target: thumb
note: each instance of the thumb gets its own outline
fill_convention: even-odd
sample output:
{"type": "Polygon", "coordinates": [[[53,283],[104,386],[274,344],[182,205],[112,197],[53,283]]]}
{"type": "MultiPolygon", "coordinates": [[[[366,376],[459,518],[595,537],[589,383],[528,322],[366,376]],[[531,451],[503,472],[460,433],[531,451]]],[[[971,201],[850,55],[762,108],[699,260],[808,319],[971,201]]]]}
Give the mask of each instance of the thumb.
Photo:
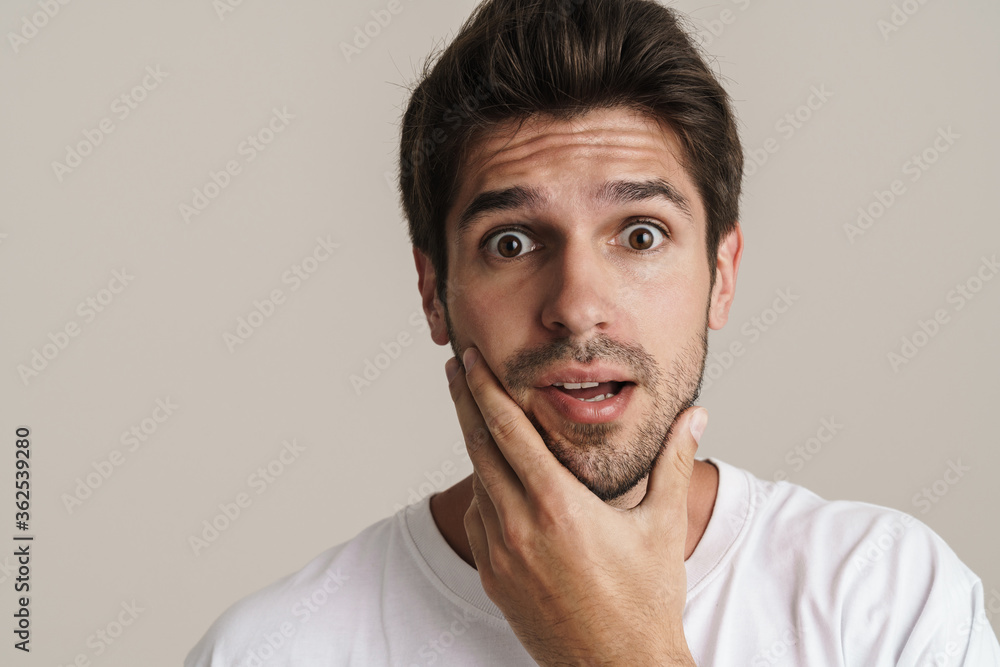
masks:
{"type": "Polygon", "coordinates": [[[686,518],[687,499],[694,466],[694,459],[701,436],[707,426],[708,412],[704,407],[692,406],[676,419],[668,435],[666,444],[655,462],[648,479],[646,494],[638,506],[659,511],[673,511],[684,509],[683,514],[686,518]]]}

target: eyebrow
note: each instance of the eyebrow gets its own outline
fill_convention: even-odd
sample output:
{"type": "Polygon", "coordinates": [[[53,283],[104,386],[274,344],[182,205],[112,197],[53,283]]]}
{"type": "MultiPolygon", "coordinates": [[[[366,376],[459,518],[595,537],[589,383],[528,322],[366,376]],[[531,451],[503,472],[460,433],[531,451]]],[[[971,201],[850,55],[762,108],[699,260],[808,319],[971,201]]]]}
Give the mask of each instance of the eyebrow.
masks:
{"type": "MultiPolygon", "coordinates": [[[[682,212],[689,222],[693,224],[693,219],[687,198],[668,182],[659,178],[640,181],[619,180],[604,182],[594,193],[594,201],[606,205],[624,205],[630,203],[660,199],[670,202],[682,212]]],[[[458,240],[480,218],[491,212],[539,208],[543,206],[547,198],[541,189],[520,185],[502,189],[486,191],[478,194],[462,212],[459,217],[457,231],[458,240]]]]}

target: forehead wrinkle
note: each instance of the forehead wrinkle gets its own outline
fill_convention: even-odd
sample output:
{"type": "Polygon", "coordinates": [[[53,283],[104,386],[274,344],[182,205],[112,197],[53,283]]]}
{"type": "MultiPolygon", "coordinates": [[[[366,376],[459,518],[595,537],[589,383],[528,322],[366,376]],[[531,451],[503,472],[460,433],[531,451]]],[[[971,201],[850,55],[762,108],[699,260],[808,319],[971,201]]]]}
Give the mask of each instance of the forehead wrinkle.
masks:
{"type": "MultiPolygon", "coordinates": [[[[670,201],[694,224],[694,207],[700,208],[698,198],[690,199],[682,194],[688,180],[678,150],[683,153],[669,129],[640,116],[643,126],[616,123],[566,128],[556,123],[524,124],[514,132],[495,131],[483,136],[469,156],[469,171],[475,177],[467,183],[469,189],[486,188],[474,196],[464,210],[458,211],[457,234],[459,239],[468,231],[478,214],[496,210],[537,209],[553,203],[549,188],[524,185],[492,188],[488,182],[516,182],[515,177],[525,173],[525,168],[517,163],[528,160],[527,172],[547,172],[568,160],[592,160],[596,157],[605,157],[610,161],[630,161],[628,171],[635,173],[631,181],[648,186],[658,181],[674,196],[658,197],[670,201]],[[673,177],[680,177],[683,183],[675,183],[673,177]],[[663,156],[664,150],[671,158],[663,156]]],[[[639,195],[644,188],[626,184],[615,187],[611,180],[611,192],[607,192],[609,183],[601,183],[606,194],[619,195],[604,202],[600,196],[594,199],[600,203],[638,201],[653,198],[639,195]]]]}
{"type": "Polygon", "coordinates": [[[645,130],[617,128],[593,128],[585,130],[562,132],[549,131],[525,138],[516,144],[509,139],[504,145],[491,151],[489,150],[496,141],[486,140],[473,163],[478,162],[477,170],[481,172],[489,167],[499,167],[511,162],[517,162],[537,153],[559,154],[565,152],[586,154],[611,151],[613,157],[626,156],[632,153],[656,153],[664,147],[673,154],[669,143],[659,144],[659,137],[645,130]],[[548,145],[555,144],[554,148],[548,145]]]}

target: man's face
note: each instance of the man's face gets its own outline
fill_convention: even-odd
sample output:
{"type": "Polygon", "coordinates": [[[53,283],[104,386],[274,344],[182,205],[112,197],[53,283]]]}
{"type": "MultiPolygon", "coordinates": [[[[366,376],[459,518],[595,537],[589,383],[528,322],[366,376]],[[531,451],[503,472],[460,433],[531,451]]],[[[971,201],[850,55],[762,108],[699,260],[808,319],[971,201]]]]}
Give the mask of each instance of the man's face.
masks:
{"type": "MultiPolygon", "coordinates": [[[[710,280],[717,267],[708,267],[705,244],[706,218],[694,184],[680,165],[681,147],[672,131],[650,119],[623,109],[593,111],[573,121],[529,120],[515,134],[508,124],[478,142],[460,174],[459,190],[445,223],[448,252],[447,304],[433,298],[432,335],[439,344],[450,342],[459,361],[466,347],[474,345],[559,461],[603,501],[614,501],[644,482],[677,415],[698,398],[707,347],[707,327],[721,328],[728,312],[732,281],[723,280],[710,295],[710,280]],[[560,389],[551,384],[583,380],[616,382],[592,388],[560,389]],[[612,398],[592,400],[612,392],[612,398]]],[[[433,270],[418,262],[426,308],[431,299],[433,270]]]]}

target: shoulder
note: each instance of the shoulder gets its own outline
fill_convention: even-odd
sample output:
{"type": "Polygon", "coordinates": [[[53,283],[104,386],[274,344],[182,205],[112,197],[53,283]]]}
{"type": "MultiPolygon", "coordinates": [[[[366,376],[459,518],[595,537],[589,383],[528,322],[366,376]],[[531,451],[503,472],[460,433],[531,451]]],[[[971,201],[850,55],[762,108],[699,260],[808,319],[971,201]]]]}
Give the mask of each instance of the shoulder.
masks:
{"type": "Polygon", "coordinates": [[[897,664],[916,664],[917,657],[961,650],[961,655],[995,651],[996,641],[985,618],[982,582],[940,535],[918,518],[900,510],[861,501],[825,499],[796,483],[763,481],[748,473],[750,492],[747,513],[750,517],[746,540],[748,571],[771,578],[806,609],[827,609],[835,632],[856,655],[879,662],[906,659],[897,664]]]}
{"type": "Polygon", "coordinates": [[[749,540],[751,548],[779,551],[808,560],[812,569],[825,566],[846,578],[850,572],[857,573],[856,579],[864,579],[875,573],[892,570],[902,575],[915,574],[917,569],[927,573],[947,573],[969,581],[977,578],[961,561],[948,544],[929,526],[909,513],[885,506],[854,500],[827,500],[805,487],[785,481],[776,482],[764,481],[748,473],[748,496],[741,511],[749,517],[749,540]]]}
{"type": "MultiPolygon", "coordinates": [[[[309,562],[304,567],[237,601],[220,615],[189,653],[184,663],[185,667],[217,667],[234,665],[255,664],[254,659],[276,665],[292,664],[292,645],[308,642],[314,628],[331,626],[347,631],[357,614],[351,603],[364,598],[367,587],[380,580],[384,566],[384,556],[396,530],[396,516],[385,518],[366,528],[354,537],[328,549],[309,562]]],[[[327,643],[331,651],[335,645],[327,643]]]]}

